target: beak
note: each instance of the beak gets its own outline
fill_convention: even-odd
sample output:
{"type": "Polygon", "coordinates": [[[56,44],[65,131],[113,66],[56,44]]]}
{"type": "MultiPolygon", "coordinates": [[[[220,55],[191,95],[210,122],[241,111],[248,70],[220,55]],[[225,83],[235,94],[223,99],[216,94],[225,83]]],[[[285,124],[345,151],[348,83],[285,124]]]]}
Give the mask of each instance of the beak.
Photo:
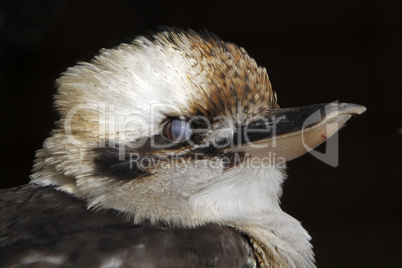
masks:
{"type": "Polygon", "coordinates": [[[268,116],[251,122],[234,133],[233,138],[233,147],[224,149],[224,153],[233,152],[242,152],[258,158],[263,158],[275,153],[275,157],[281,157],[288,161],[296,158],[315,148],[333,135],[354,115],[363,113],[366,109],[364,106],[354,104],[340,103],[334,102],[327,104],[321,104],[301,107],[280,109],[272,110],[268,116]]]}

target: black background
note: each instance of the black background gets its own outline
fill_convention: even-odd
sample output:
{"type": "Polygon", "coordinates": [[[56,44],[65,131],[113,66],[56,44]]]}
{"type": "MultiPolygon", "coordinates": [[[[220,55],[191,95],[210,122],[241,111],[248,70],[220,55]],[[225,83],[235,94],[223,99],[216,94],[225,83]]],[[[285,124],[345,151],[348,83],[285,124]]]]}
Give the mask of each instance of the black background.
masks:
{"type": "Polygon", "coordinates": [[[351,120],[340,134],[339,157],[341,162],[337,168],[333,168],[308,155],[289,163],[288,174],[282,204],[284,210],[302,222],[312,236],[318,267],[401,267],[401,187],[400,178],[402,125],[401,116],[401,20],[402,10],[399,1],[270,1],[196,1],[40,1],[28,0],[24,1],[1,1],[0,12],[1,164],[1,188],[11,187],[27,183],[34,154],[48,135],[56,115],[51,107],[55,79],[67,68],[79,60],[89,60],[101,47],[110,47],[163,25],[196,29],[207,29],[223,39],[244,47],[259,64],[266,67],[282,107],[287,107],[329,102],[337,100],[365,105],[369,109],[366,113],[351,120]]]}

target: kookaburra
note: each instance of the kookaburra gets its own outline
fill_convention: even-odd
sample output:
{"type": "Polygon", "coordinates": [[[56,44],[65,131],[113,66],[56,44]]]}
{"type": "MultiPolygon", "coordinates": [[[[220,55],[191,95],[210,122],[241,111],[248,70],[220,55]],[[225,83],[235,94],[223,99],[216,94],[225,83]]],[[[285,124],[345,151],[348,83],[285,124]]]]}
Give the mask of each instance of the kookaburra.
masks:
{"type": "Polygon", "coordinates": [[[286,162],[300,156],[319,145],[339,130],[352,115],[364,112],[365,108],[360,105],[331,103],[292,108],[279,108],[265,68],[259,66],[243,49],[209,34],[199,34],[191,30],[168,29],[148,37],[138,37],[131,43],[124,43],[112,49],[103,49],[91,62],[81,62],[70,68],[58,79],[55,105],[60,117],[50,135],[37,152],[30,185],[1,191],[1,215],[0,243],[2,250],[1,259],[2,265],[17,267],[33,264],[44,264],[52,266],[149,267],[314,267],[314,256],[308,233],[297,220],[282,211],[279,204],[285,173],[286,162]]]}

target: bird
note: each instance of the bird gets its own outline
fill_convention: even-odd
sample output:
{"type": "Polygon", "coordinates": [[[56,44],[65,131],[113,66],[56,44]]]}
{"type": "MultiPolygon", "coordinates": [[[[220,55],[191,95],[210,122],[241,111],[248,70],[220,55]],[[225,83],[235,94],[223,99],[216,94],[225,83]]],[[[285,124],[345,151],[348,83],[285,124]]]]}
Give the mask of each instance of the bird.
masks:
{"type": "Polygon", "coordinates": [[[336,133],[352,116],[362,113],[367,109],[361,105],[337,102],[281,109],[265,68],[258,65],[243,48],[222,40],[210,32],[167,28],[146,36],[138,36],[132,41],[113,48],[103,49],[90,62],[79,62],[65,71],[57,81],[57,91],[54,96],[54,106],[60,117],[42,147],[36,153],[30,184],[0,191],[0,233],[1,263],[7,267],[20,267],[30,265],[63,267],[315,267],[313,248],[310,242],[311,238],[300,222],[282,210],[280,204],[283,182],[287,178],[286,163],[312,150],[336,133]]]}

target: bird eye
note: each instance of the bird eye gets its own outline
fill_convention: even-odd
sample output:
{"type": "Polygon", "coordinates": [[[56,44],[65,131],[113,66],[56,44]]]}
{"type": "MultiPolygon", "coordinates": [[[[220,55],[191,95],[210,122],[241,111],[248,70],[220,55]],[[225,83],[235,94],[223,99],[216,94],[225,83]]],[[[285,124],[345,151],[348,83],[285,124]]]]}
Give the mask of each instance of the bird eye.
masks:
{"type": "Polygon", "coordinates": [[[189,123],[181,120],[175,119],[174,119],[165,124],[165,125],[162,130],[162,135],[171,141],[180,142],[187,140],[191,135],[192,134],[192,130],[189,123]]]}

